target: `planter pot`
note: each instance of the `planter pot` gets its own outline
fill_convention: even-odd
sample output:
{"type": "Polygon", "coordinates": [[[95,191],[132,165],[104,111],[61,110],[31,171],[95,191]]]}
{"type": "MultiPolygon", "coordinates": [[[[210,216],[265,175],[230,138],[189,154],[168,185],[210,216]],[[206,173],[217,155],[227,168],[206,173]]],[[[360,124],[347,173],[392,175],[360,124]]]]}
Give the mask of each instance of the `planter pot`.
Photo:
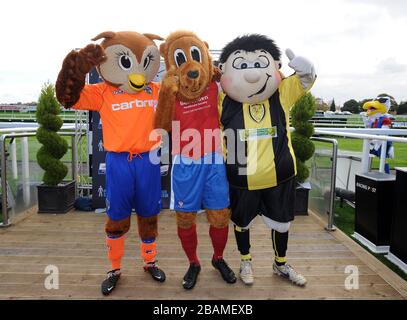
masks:
{"type": "Polygon", "coordinates": [[[309,183],[305,183],[303,184],[298,184],[296,191],[295,197],[294,212],[295,215],[308,215],[308,201],[310,188],[310,184],[309,183]]]}
{"type": "Polygon", "coordinates": [[[75,198],[75,181],[65,181],[56,186],[39,185],[37,188],[38,192],[38,213],[62,214],[67,212],[71,210],[74,206],[75,198]]]}

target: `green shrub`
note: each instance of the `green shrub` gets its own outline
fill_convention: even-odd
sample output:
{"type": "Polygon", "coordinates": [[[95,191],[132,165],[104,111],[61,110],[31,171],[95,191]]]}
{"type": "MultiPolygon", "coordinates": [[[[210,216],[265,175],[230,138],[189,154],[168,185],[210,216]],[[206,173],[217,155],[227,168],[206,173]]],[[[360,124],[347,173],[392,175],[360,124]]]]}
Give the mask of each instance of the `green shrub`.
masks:
{"type": "Polygon", "coordinates": [[[37,154],[37,160],[39,165],[45,172],[43,178],[44,185],[56,186],[64,179],[68,172],[67,167],[59,160],[64,156],[68,149],[67,141],[60,137],[57,132],[62,127],[63,123],[62,119],[59,117],[60,111],[60,106],[55,97],[55,90],[53,85],[48,83],[43,86],[39,99],[36,112],[37,121],[40,126],[37,131],[37,139],[42,145],[37,154]]]}
{"type": "Polygon", "coordinates": [[[312,141],[307,137],[300,134],[296,131],[292,133],[292,142],[295,154],[297,159],[303,162],[305,162],[309,159],[311,158],[314,153],[315,149],[315,147],[312,141]]]}
{"type": "Polygon", "coordinates": [[[309,170],[305,164],[306,161],[311,158],[315,150],[313,142],[309,139],[314,132],[314,127],[309,121],[315,113],[315,100],[311,93],[307,93],[301,98],[300,98],[291,110],[291,118],[292,124],[295,129],[291,136],[294,152],[296,156],[297,172],[296,180],[301,183],[305,181],[309,176],[309,170]]]}
{"type": "Polygon", "coordinates": [[[296,161],[297,169],[297,173],[296,180],[299,182],[304,182],[309,176],[309,170],[305,163],[297,159],[296,161]]]}

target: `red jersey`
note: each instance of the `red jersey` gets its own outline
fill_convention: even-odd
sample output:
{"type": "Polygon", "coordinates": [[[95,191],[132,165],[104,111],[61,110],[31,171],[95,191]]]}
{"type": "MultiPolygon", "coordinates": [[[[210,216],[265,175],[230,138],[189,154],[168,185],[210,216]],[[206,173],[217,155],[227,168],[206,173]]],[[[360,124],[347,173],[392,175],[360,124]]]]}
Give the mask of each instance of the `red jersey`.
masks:
{"type": "Polygon", "coordinates": [[[188,102],[176,101],[175,114],[175,122],[172,134],[172,155],[181,154],[191,158],[198,159],[207,154],[215,152],[221,152],[221,133],[219,124],[218,103],[218,87],[216,82],[211,82],[206,91],[196,101],[188,102]]]}

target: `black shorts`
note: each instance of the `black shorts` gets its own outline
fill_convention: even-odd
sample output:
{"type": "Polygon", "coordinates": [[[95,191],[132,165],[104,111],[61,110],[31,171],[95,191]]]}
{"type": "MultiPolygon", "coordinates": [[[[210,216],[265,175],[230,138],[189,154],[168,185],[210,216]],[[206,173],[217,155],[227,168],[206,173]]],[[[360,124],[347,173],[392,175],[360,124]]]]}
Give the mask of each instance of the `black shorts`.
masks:
{"type": "Polygon", "coordinates": [[[294,220],[294,208],[296,184],[295,179],[291,179],[282,183],[275,187],[265,189],[257,190],[238,189],[230,186],[230,193],[231,219],[235,225],[244,228],[248,226],[257,215],[263,215],[268,218],[281,223],[286,223],[294,220]]]}

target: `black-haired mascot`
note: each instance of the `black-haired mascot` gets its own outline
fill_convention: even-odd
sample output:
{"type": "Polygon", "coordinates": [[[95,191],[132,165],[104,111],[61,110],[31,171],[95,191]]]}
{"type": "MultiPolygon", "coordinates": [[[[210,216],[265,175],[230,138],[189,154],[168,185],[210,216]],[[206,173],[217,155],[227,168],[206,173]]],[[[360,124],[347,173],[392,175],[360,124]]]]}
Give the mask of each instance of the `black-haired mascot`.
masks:
{"type": "Polygon", "coordinates": [[[288,48],[286,53],[290,61],[289,66],[296,72],[285,79],[279,70],[281,66],[281,53],[274,41],[263,35],[253,34],[236,38],[225,46],[221,53],[219,66],[222,72],[221,83],[224,93],[220,96],[219,105],[227,155],[227,172],[230,188],[230,201],[237,245],[241,255],[240,277],[244,283],[250,285],[254,280],[250,250],[250,227],[255,217],[260,214],[266,225],[270,228],[275,256],[273,267],[275,273],[290,280],[297,285],[304,286],[307,280],[286,263],[286,253],[290,223],[294,218],[296,161],[292,146],[289,125],[289,111],[296,101],[312,87],[316,77],[313,64],[305,58],[297,56],[288,48]]]}

